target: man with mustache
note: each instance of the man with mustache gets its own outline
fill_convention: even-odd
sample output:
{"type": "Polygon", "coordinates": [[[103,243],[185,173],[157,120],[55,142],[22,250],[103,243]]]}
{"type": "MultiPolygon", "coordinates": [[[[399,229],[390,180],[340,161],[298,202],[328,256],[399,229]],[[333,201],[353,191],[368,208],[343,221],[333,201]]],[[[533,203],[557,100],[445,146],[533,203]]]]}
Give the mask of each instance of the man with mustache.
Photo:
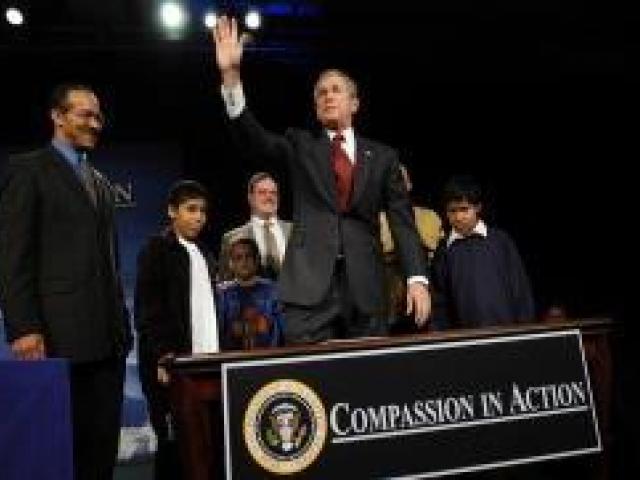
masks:
{"type": "Polygon", "coordinates": [[[313,132],[291,128],[282,136],[266,130],[252,114],[245,99],[240,72],[243,44],[235,19],[223,16],[218,20],[214,33],[216,59],[222,81],[222,93],[234,137],[242,148],[286,167],[292,184],[293,200],[293,227],[279,279],[279,294],[285,310],[285,338],[288,343],[306,344],[337,338],[349,338],[385,334],[382,254],[379,238],[379,212],[385,211],[397,246],[407,284],[407,313],[413,314],[417,324],[422,325],[427,319],[430,309],[430,299],[426,284],[426,264],[415,225],[407,192],[402,179],[397,154],[392,148],[356,134],[352,125],[359,105],[356,82],[337,68],[326,70],[319,75],[313,93],[316,117],[321,128],[313,132]]]}
{"type": "Polygon", "coordinates": [[[131,334],[119,275],[112,189],[108,181],[88,163],[86,156],[96,145],[104,123],[99,101],[90,86],[67,84],[56,87],[52,95],[50,114],[53,125],[53,140],[42,149],[10,158],[0,184],[0,306],[4,312],[7,339],[17,359],[32,360],[55,357],[68,359],[73,427],[74,479],[79,480],[111,480],[117,454],[126,356],[131,346],[131,334]]]}
{"type": "Polygon", "coordinates": [[[252,175],[248,183],[247,196],[250,209],[250,218],[248,222],[225,233],[222,238],[219,259],[219,280],[230,280],[235,279],[230,264],[230,248],[233,242],[240,238],[247,238],[255,240],[258,246],[260,254],[260,262],[257,274],[262,277],[277,280],[284,257],[287,241],[291,231],[291,223],[278,218],[279,196],[278,185],[274,177],[266,172],[258,172],[252,175]]]}

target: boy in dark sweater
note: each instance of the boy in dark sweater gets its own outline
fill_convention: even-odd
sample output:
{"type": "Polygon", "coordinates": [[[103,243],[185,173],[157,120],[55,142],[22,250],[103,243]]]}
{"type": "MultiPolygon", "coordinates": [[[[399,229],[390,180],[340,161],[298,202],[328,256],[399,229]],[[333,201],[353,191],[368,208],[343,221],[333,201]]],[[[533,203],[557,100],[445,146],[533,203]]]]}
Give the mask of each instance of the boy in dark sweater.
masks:
{"type": "Polygon", "coordinates": [[[432,268],[432,281],[435,297],[432,327],[436,330],[455,328],[473,328],[532,321],[535,317],[533,300],[529,281],[520,256],[511,238],[503,231],[486,225],[480,217],[482,207],[480,187],[471,177],[454,177],[445,186],[443,195],[446,217],[451,228],[449,233],[440,243],[435,253],[432,268]]]}

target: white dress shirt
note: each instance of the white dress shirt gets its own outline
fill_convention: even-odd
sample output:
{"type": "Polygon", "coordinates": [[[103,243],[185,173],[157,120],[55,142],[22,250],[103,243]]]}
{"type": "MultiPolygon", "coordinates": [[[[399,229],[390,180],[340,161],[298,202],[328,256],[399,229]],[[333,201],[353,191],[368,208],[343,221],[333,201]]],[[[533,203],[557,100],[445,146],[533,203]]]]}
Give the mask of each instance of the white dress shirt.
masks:
{"type": "MultiPolygon", "coordinates": [[[[353,129],[354,128],[350,127],[340,132],[343,135],[344,139],[341,143],[341,145],[348,157],[352,164],[354,164],[356,160],[356,149],[355,134],[353,129]]],[[[338,131],[327,130],[330,140],[333,141],[334,137],[337,135],[338,131]]]]}
{"type": "Polygon", "coordinates": [[[192,354],[219,352],[219,341],[213,288],[206,261],[196,244],[178,236],[178,240],[188,253],[190,262],[190,311],[192,354]]]}
{"type": "Polygon", "coordinates": [[[469,235],[464,235],[457,231],[453,229],[450,233],[447,239],[447,247],[449,247],[457,240],[463,239],[467,236],[475,234],[475,235],[479,235],[485,238],[487,237],[487,227],[485,223],[480,219],[476,224],[472,231],[469,235]]]}

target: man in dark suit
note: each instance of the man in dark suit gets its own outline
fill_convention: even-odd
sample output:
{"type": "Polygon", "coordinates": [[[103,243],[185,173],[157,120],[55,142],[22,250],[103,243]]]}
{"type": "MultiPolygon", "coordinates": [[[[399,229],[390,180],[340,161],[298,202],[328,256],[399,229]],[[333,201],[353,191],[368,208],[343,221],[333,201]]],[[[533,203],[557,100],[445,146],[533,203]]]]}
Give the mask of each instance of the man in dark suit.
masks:
{"type": "Polygon", "coordinates": [[[6,335],[16,358],[31,360],[53,357],[69,358],[72,411],[75,480],[111,479],[118,446],[125,361],[131,342],[130,328],[119,277],[113,193],[109,182],[87,162],[86,156],[95,146],[103,126],[103,119],[98,98],[90,88],[82,85],[61,85],[52,94],[51,113],[54,133],[52,142],[43,149],[10,158],[0,185],[0,303],[5,315],[6,335]]]}
{"type": "Polygon", "coordinates": [[[320,75],[314,90],[316,115],[323,129],[317,134],[290,128],[283,137],[266,131],[246,107],[240,79],[240,66],[243,47],[235,19],[221,17],[214,31],[216,58],[223,82],[222,93],[237,143],[271,159],[284,161],[289,169],[294,199],[293,228],[279,280],[280,296],[285,305],[285,335],[289,343],[310,343],[332,338],[345,338],[386,333],[383,316],[385,299],[382,291],[383,273],[378,219],[379,211],[386,211],[408,283],[407,304],[419,324],[424,323],[430,310],[430,300],[426,285],[426,267],[409,200],[401,175],[396,152],[387,146],[355,135],[351,124],[359,104],[356,85],[350,77],[338,70],[327,70],[320,75]]]}
{"type": "Polygon", "coordinates": [[[258,172],[250,177],[248,184],[248,200],[251,216],[248,222],[225,233],[222,238],[219,259],[219,280],[233,280],[233,274],[230,267],[230,247],[235,240],[242,238],[254,239],[258,246],[260,255],[259,276],[277,281],[286,249],[286,245],[291,232],[291,223],[278,218],[279,194],[278,185],[274,177],[266,172],[258,172]]]}

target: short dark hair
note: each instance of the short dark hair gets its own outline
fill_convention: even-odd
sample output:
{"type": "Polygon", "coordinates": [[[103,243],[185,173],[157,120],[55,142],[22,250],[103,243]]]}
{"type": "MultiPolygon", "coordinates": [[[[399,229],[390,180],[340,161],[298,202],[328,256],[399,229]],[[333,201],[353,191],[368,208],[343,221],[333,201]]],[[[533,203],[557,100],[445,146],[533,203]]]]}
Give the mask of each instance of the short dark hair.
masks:
{"type": "Polygon", "coordinates": [[[266,179],[270,179],[277,185],[278,183],[273,175],[267,172],[262,171],[256,173],[251,176],[248,182],[248,193],[252,193],[257,183],[258,183],[266,179]]]}
{"type": "Polygon", "coordinates": [[[63,83],[54,87],[50,95],[49,104],[49,108],[52,110],[66,110],[68,106],[67,103],[69,93],[73,91],[82,91],[94,93],[93,88],[88,85],[80,83],[63,83]]]}
{"type": "Polygon", "coordinates": [[[244,236],[239,236],[231,241],[229,251],[230,253],[236,245],[245,245],[249,247],[256,263],[256,265],[260,265],[260,253],[258,245],[256,241],[252,238],[244,236]]]}
{"type": "Polygon", "coordinates": [[[208,204],[209,200],[209,194],[207,189],[203,185],[196,181],[192,180],[180,180],[173,184],[169,191],[167,199],[167,203],[169,206],[176,207],[189,200],[198,199],[204,199],[208,204]]]}
{"type": "Polygon", "coordinates": [[[466,201],[474,205],[478,205],[482,203],[482,191],[479,183],[470,175],[457,175],[450,178],[444,186],[442,196],[442,202],[445,209],[449,203],[459,201],[466,201]]]}
{"type": "Polygon", "coordinates": [[[358,86],[355,80],[349,74],[342,70],[337,68],[327,68],[319,73],[314,86],[314,99],[317,95],[317,91],[319,82],[325,77],[331,75],[335,75],[341,77],[346,81],[350,94],[352,98],[358,98],[358,86]]]}

